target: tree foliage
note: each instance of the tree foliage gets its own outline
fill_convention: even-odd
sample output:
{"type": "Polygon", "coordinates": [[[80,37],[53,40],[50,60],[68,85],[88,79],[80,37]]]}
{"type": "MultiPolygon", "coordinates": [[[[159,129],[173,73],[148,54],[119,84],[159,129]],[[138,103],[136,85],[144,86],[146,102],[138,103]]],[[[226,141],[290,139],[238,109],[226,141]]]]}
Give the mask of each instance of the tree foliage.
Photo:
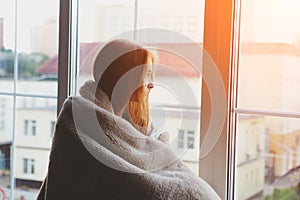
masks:
{"type": "Polygon", "coordinates": [[[295,190],[292,188],[287,188],[283,189],[274,189],[273,194],[266,197],[265,200],[300,200],[300,199],[297,194],[295,190]]]}
{"type": "MultiPolygon", "coordinates": [[[[41,53],[29,54],[23,53],[19,53],[18,55],[17,53],[17,58],[18,62],[17,63],[18,71],[18,75],[22,77],[30,77],[35,75],[35,69],[39,66],[44,62],[50,58],[46,55],[41,53]]],[[[14,52],[8,49],[1,49],[0,52],[0,69],[1,69],[5,72],[5,76],[10,77],[11,75],[12,77],[14,72],[15,58],[14,52]]]]}

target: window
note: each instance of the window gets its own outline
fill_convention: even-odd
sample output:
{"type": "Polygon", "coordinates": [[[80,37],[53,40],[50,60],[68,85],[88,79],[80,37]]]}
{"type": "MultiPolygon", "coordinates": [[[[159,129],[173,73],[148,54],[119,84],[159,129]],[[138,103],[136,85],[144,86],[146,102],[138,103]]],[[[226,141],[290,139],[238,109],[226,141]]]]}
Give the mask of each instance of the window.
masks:
{"type": "Polygon", "coordinates": [[[194,149],[195,132],[193,131],[182,130],[178,130],[178,148],[193,149],[194,149]]]}
{"type": "Polygon", "coordinates": [[[70,69],[71,75],[73,70],[79,70],[78,77],[74,71],[72,92],[76,93],[86,80],[91,79],[91,68],[92,64],[88,63],[91,59],[91,52],[98,52],[94,50],[108,40],[115,38],[125,38],[130,40],[134,39],[156,50],[159,58],[159,62],[155,70],[154,81],[155,86],[151,92],[149,98],[151,118],[156,130],[170,132],[170,141],[178,139],[178,144],[174,144],[174,150],[180,152],[186,152],[183,159],[194,172],[198,174],[199,144],[199,133],[200,119],[201,75],[200,64],[203,51],[202,46],[203,42],[204,10],[204,0],[189,0],[185,1],[177,0],[169,0],[162,2],[159,0],[145,1],[121,0],[119,1],[78,1],[78,24],[74,23],[78,28],[78,37],[74,37],[74,42],[70,44],[78,48],[79,55],[75,54],[70,58],[75,59],[74,64],[70,69]],[[184,140],[180,143],[180,129],[184,130],[184,140]],[[195,27],[190,21],[199,24],[195,27]],[[193,130],[193,133],[188,133],[187,130],[193,130]],[[188,148],[190,151],[183,151],[188,148]],[[79,66],[75,65],[79,62],[79,66]]]}
{"type": "Polygon", "coordinates": [[[4,131],[6,127],[5,122],[6,114],[5,110],[6,112],[5,104],[6,106],[6,99],[2,98],[0,100],[1,113],[0,111],[0,131],[4,131]]]}
{"type": "MultiPolygon", "coordinates": [[[[200,1],[184,1],[184,6],[191,4],[193,9],[169,9],[177,3],[169,3],[122,0],[101,5],[94,1],[79,1],[79,14],[78,22],[72,22],[72,38],[70,38],[68,26],[61,27],[60,57],[57,58],[58,1],[47,1],[47,16],[41,20],[41,14],[28,10],[25,4],[33,3],[38,10],[44,10],[39,0],[0,2],[0,35],[5,34],[0,39],[0,96],[7,99],[5,107],[9,109],[5,121],[0,122],[0,129],[4,123],[7,131],[0,130],[1,136],[6,134],[4,141],[5,145],[12,146],[12,155],[5,154],[8,159],[12,156],[19,157],[23,154],[13,152],[27,151],[16,146],[12,140],[12,135],[19,137],[17,133],[32,135],[32,124],[27,120],[24,124],[25,132],[19,131],[13,132],[17,126],[23,128],[23,118],[18,118],[23,114],[29,116],[33,114],[47,116],[46,125],[40,127],[49,127],[49,121],[55,119],[56,109],[56,94],[59,93],[58,108],[69,94],[74,94],[83,82],[90,78],[88,69],[75,65],[84,60],[83,54],[92,49],[95,45],[124,32],[139,28],[166,28],[186,35],[202,45],[216,65],[221,74],[224,91],[215,86],[220,82],[216,77],[211,83],[200,79],[209,76],[209,61],[204,60],[202,76],[195,77],[195,94],[202,92],[198,97],[201,102],[201,114],[199,107],[192,112],[187,105],[183,111],[184,119],[190,119],[194,114],[200,116],[200,138],[192,143],[186,131],[190,127],[177,127],[173,132],[178,133],[178,147],[182,148],[186,145],[197,150],[197,141],[201,147],[199,166],[199,176],[208,181],[223,199],[248,199],[258,195],[262,198],[272,195],[272,181],[289,177],[289,171],[299,166],[300,156],[299,143],[299,120],[300,116],[299,93],[299,29],[296,25],[299,20],[299,1],[265,0],[224,0],[200,1]],[[210,117],[214,123],[213,112],[220,116],[225,113],[225,123],[216,138],[209,130],[210,117]],[[36,99],[53,99],[55,103],[42,106],[36,99]],[[35,61],[35,66],[45,66],[34,70],[25,64],[35,61]],[[59,69],[49,67],[58,60],[61,65],[59,69]],[[56,80],[58,73],[62,77],[59,88],[56,80]],[[214,102],[221,106],[214,107],[213,111],[209,110],[214,102]],[[20,13],[16,14],[14,2],[16,2],[20,13]],[[77,53],[77,46],[80,53],[79,60],[75,60],[77,53]],[[256,177],[254,183],[249,187],[252,177],[256,177]],[[209,90],[209,84],[215,85],[214,90],[209,90]],[[189,11],[187,16],[181,17],[185,10],[189,11]],[[113,22],[119,26],[104,26],[113,22]],[[18,43],[17,47],[12,46],[16,40],[18,43]],[[76,34],[76,25],[78,25],[78,38],[76,34]],[[35,51],[43,55],[34,55],[35,51]],[[68,83],[68,74],[72,77],[68,83]],[[120,6],[112,6],[108,4],[117,4],[120,6]],[[22,28],[30,27],[31,31],[22,28]],[[134,9],[137,1],[138,9],[134,9]],[[79,74],[78,80],[73,78],[79,74]],[[72,47],[69,53],[68,46],[72,47]]],[[[161,109],[153,104],[157,111],[156,121],[159,125],[171,127],[180,123],[173,117],[178,115],[175,98],[167,96],[161,109]],[[175,121],[171,124],[164,123],[162,112],[175,121]]],[[[61,1],[62,19],[69,20],[69,1],[61,1]]],[[[11,184],[16,188],[14,181],[21,178],[17,175],[11,174],[11,184]]],[[[162,75],[157,80],[173,81],[170,76],[162,75]]],[[[37,127],[35,131],[37,136],[41,130],[37,127]]],[[[7,187],[0,179],[0,186],[7,187]]],[[[1,142],[0,148],[8,148],[1,142]]],[[[43,153],[33,146],[36,152],[43,153]]],[[[27,165],[27,172],[31,168],[27,165]]],[[[198,130],[193,134],[197,136],[198,130]]],[[[21,166],[16,164],[16,169],[21,166]]],[[[173,42],[164,40],[170,44],[173,42]]],[[[52,133],[52,122],[50,128],[52,133]]]]}
{"type": "Polygon", "coordinates": [[[185,136],[184,138],[185,135],[183,130],[179,130],[178,133],[178,148],[184,148],[184,140],[185,136]]]}
{"type": "Polygon", "coordinates": [[[6,120],[2,119],[0,121],[0,130],[4,130],[5,128],[5,121],[6,120]]]}
{"type": "Polygon", "coordinates": [[[34,159],[30,159],[24,158],[23,161],[23,173],[26,174],[34,174],[35,172],[35,164],[34,159]]]}
{"type": "Polygon", "coordinates": [[[50,135],[52,138],[55,130],[55,126],[56,122],[55,121],[51,121],[50,124],[50,135]]]}
{"type": "Polygon", "coordinates": [[[24,122],[24,129],[25,133],[23,134],[28,135],[29,126],[29,122],[30,121],[26,120],[24,122]]]}
{"type": "Polygon", "coordinates": [[[3,153],[2,152],[1,150],[0,152],[0,168],[1,170],[5,169],[5,157],[3,153]]]}
{"type": "Polygon", "coordinates": [[[192,135],[189,134],[187,140],[187,145],[189,149],[194,149],[194,134],[192,135]]]}
{"type": "Polygon", "coordinates": [[[47,0],[42,2],[37,0],[32,0],[16,1],[0,1],[0,115],[0,147],[2,164],[6,170],[1,170],[0,187],[4,189],[6,196],[12,199],[20,199],[25,187],[27,191],[23,199],[32,199],[41,184],[42,178],[47,170],[43,167],[36,169],[37,163],[47,163],[48,159],[49,145],[51,140],[48,134],[43,134],[49,132],[49,121],[55,121],[57,113],[56,110],[58,89],[56,64],[50,62],[52,58],[57,56],[58,50],[58,43],[59,1],[47,0]],[[35,159],[24,158],[24,155],[32,155],[35,159]],[[28,174],[34,174],[35,176],[28,176],[28,174]]]}
{"type": "Polygon", "coordinates": [[[26,135],[30,135],[35,136],[36,134],[36,121],[34,120],[24,120],[24,134],[26,135]]]}
{"type": "Polygon", "coordinates": [[[300,62],[299,39],[299,28],[293,25],[300,19],[300,16],[296,8],[300,6],[299,1],[263,0],[261,1],[256,0],[252,1],[241,1],[239,59],[238,63],[237,98],[237,102],[235,110],[237,114],[237,129],[235,133],[236,137],[235,183],[235,199],[250,199],[256,197],[267,199],[274,195],[275,188],[274,184],[283,185],[297,192],[294,188],[299,181],[299,178],[293,178],[293,171],[299,167],[299,162],[297,162],[298,148],[294,148],[299,146],[298,138],[300,134],[299,120],[300,116],[299,92],[300,81],[299,77],[300,73],[299,66],[300,62]],[[255,169],[256,177],[255,184],[247,185],[247,182],[243,182],[244,173],[252,173],[255,169]],[[289,185],[285,184],[285,180],[293,181],[296,183],[289,185]],[[249,155],[247,161],[243,156],[245,152],[249,155]]]}

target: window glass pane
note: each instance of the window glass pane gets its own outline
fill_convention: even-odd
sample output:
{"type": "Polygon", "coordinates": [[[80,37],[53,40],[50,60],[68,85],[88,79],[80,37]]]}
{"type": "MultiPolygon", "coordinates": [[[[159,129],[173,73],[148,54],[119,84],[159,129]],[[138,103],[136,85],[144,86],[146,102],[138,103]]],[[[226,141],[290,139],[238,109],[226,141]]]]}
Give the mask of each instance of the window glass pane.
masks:
{"type": "Polygon", "coordinates": [[[187,144],[189,149],[194,149],[194,136],[188,136],[187,140],[187,144]]]}
{"type": "Polygon", "coordinates": [[[50,137],[53,137],[55,129],[56,123],[55,121],[51,121],[50,124],[50,137]]]}
{"type": "Polygon", "coordinates": [[[34,120],[24,120],[24,135],[33,135],[33,137],[36,133],[36,121],[34,120]]]}
{"type": "Polygon", "coordinates": [[[15,32],[14,22],[15,18],[14,17],[15,14],[14,9],[14,1],[9,0],[5,0],[0,2],[0,91],[3,92],[12,92],[13,90],[13,78],[14,56],[14,52],[13,54],[14,46],[14,30],[15,32]]]}
{"type": "Polygon", "coordinates": [[[11,96],[6,96],[0,95],[0,175],[0,189],[4,190],[6,195],[9,194],[10,190],[9,185],[10,187],[10,164],[11,152],[12,130],[12,123],[13,115],[12,111],[13,103],[12,105],[13,99],[11,96]]]}
{"type": "Polygon", "coordinates": [[[29,121],[28,120],[24,120],[24,135],[28,135],[29,129],[28,131],[29,127],[29,121]]]}
{"type": "Polygon", "coordinates": [[[36,122],[37,121],[33,120],[31,126],[32,124],[31,130],[32,128],[31,132],[32,130],[32,135],[36,135],[36,122]]]}
{"type": "Polygon", "coordinates": [[[25,93],[49,95],[56,96],[57,94],[57,74],[58,62],[57,58],[58,50],[58,21],[59,1],[47,0],[48,1],[30,0],[23,1],[18,1],[18,16],[17,37],[18,45],[17,43],[18,59],[18,72],[17,93],[25,93]],[[32,4],[35,8],[33,13],[32,4]]]}
{"type": "MultiPolygon", "coordinates": [[[[144,28],[151,28],[166,29],[177,32],[188,37],[194,41],[198,43],[202,43],[203,39],[204,15],[204,0],[188,0],[184,1],[180,0],[166,1],[154,0],[152,1],[139,1],[138,26],[139,29],[144,28]]],[[[160,37],[159,35],[156,35],[156,39],[160,37]]],[[[177,40],[172,42],[178,42],[177,40]]],[[[162,40],[161,42],[166,42],[162,40]]]]}
{"type": "Polygon", "coordinates": [[[31,174],[34,174],[35,173],[35,169],[34,171],[35,168],[35,166],[34,163],[35,165],[34,159],[31,159],[31,174]]]}
{"type": "Polygon", "coordinates": [[[128,0],[112,1],[106,0],[102,1],[98,0],[79,0],[79,17],[78,21],[79,47],[79,61],[80,65],[79,69],[80,73],[79,72],[78,86],[80,87],[84,81],[91,78],[91,63],[88,62],[89,54],[103,43],[115,36],[116,36],[125,32],[132,31],[134,27],[134,0],[128,0]]]}
{"type": "Polygon", "coordinates": [[[23,173],[26,174],[28,173],[28,159],[23,159],[23,173]]]}
{"type": "MultiPolygon", "coordinates": [[[[299,38],[300,28],[296,25],[300,19],[300,15],[298,9],[300,5],[300,1],[265,0],[261,1],[255,0],[242,2],[241,17],[241,23],[239,69],[238,96],[238,108],[263,110],[266,113],[270,112],[280,116],[289,116],[290,112],[297,114],[300,110],[299,96],[300,80],[300,70],[299,66],[300,62],[299,38]]],[[[300,149],[298,151],[300,130],[298,118],[239,115],[238,119],[236,157],[236,199],[250,199],[263,197],[267,199],[276,199],[275,196],[280,199],[298,199],[297,195],[299,186],[297,186],[300,180],[296,173],[300,164],[298,160],[300,149]]]]}
{"type": "Polygon", "coordinates": [[[300,119],[294,118],[288,118],[264,116],[238,115],[238,116],[236,144],[236,180],[235,178],[236,186],[235,191],[236,199],[260,199],[261,197],[273,199],[275,196],[280,194],[282,198],[286,195],[292,195],[285,198],[292,199],[297,196],[299,189],[300,176],[298,174],[298,170],[300,163],[300,119]],[[277,192],[276,188],[281,188],[277,192]],[[273,195],[273,198],[269,197],[273,195]]]}
{"type": "Polygon", "coordinates": [[[59,1],[46,0],[48,1],[27,0],[23,1],[1,1],[0,4],[0,171],[1,175],[0,180],[0,189],[3,189],[7,198],[10,198],[11,178],[11,171],[10,167],[12,138],[13,130],[15,134],[14,169],[13,177],[16,187],[13,191],[16,199],[35,199],[37,191],[45,177],[48,161],[48,156],[51,144],[49,134],[50,126],[49,122],[56,119],[56,98],[51,98],[57,95],[57,59],[50,59],[57,57],[58,47],[58,9],[59,1]],[[14,91],[14,78],[16,73],[14,70],[15,60],[18,68],[16,91],[14,91]],[[45,96],[45,99],[30,97],[23,97],[32,94],[45,96]],[[16,112],[14,112],[14,95],[16,95],[16,112]],[[23,161],[28,163],[25,167],[23,161]],[[25,168],[28,173],[24,175],[25,168]],[[12,116],[16,113],[15,120],[12,116]],[[16,124],[13,128],[13,120],[16,124]],[[16,16],[16,6],[18,12],[16,16]],[[12,95],[7,95],[8,91],[12,95]],[[4,92],[7,96],[2,95],[4,92]],[[43,120],[44,115],[46,121],[43,120]]]}
{"type": "Polygon", "coordinates": [[[192,0],[182,1],[178,0],[172,1],[155,1],[139,1],[138,18],[138,29],[144,30],[150,29],[149,33],[141,31],[136,33],[138,40],[155,49],[158,57],[158,63],[155,69],[154,83],[155,87],[151,90],[149,102],[152,108],[151,116],[154,124],[159,130],[163,130],[170,133],[170,137],[171,147],[180,154],[183,161],[198,175],[200,118],[200,107],[201,76],[203,32],[204,4],[204,0],[192,0]],[[189,137],[190,130],[197,133],[189,137]],[[179,129],[183,131],[183,136],[179,130],[179,129]],[[192,142],[194,146],[189,147],[192,142]],[[174,141],[174,149],[172,144],[174,141]]]}
{"type": "Polygon", "coordinates": [[[184,148],[184,131],[183,130],[179,130],[178,133],[178,148],[184,148]]]}
{"type": "Polygon", "coordinates": [[[136,5],[134,0],[107,1],[82,1],[79,1],[79,67],[80,73],[77,81],[78,89],[87,79],[93,79],[91,75],[93,63],[93,57],[91,56],[102,43],[115,38],[135,39],[156,52],[158,59],[154,72],[154,87],[151,92],[149,98],[151,119],[158,134],[159,132],[165,131],[169,132],[171,145],[174,150],[180,154],[183,160],[188,163],[196,174],[198,174],[199,144],[199,136],[201,76],[203,30],[204,0],[172,1],[139,1],[136,5]],[[178,137],[178,132],[179,128],[185,131],[190,130],[195,132],[194,137],[188,140],[194,139],[194,149],[188,149],[187,135],[180,145],[178,137]],[[163,29],[162,33],[156,33],[157,29],[163,29]],[[136,24],[138,30],[134,30],[136,24]],[[180,148],[181,145],[185,148],[180,148]]]}
{"type": "Polygon", "coordinates": [[[241,21],[241,54],[239,60],[239,107],[268,110],[291,111],[300,111],[299,91],[300,85],[300,26],[297,25],[300,19],[300,13],[297,11],[300,6],[300,2],[296,0],[289,1],[275,0],[253,0],[242,2],[241,21]]]}
{"type": "Polygon", "coordinates": [[[31,197],[37,194],[37,192],[41,184],[45,177],[48,167],[48,161],[52,139],[49,133],[52,127],[51,122],[56,121],[56,110],[57,100],[48,98],[21,97],[17,97],[16,114],[15,156],[15,162],[14,166],[16,186],[16,192],[21,191],[25,188],[28,193],[27,198],[31,197]],[[27,126],[23,126],[25,122],[27,122],[27,126]],[[27,127],[27,131],[23,129],[27,127]]]}

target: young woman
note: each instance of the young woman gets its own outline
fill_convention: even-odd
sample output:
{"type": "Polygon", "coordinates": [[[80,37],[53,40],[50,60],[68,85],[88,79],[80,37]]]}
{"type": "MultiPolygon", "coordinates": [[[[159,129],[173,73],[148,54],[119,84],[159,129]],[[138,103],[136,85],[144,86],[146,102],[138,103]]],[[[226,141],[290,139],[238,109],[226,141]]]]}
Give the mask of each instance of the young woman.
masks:
{"type": "Polygon", "coordinates": [[[155,60],[155,54],[142,46],[124,39],[117,39],[109,42],[104,45],[99,52],[95,60],[93,67],[93,76],[98,85],[109,97],[112,104],[114,113],[126,119],[138,130],[145,134],[145,135],[150,134],[149,124],[149,109],[148,98],[150,90],[154,87],[153,82],[153,75],[155,60]]]}
{"type": "Polygon", "coordinates": [[[96,57],[93,62],[93,70],[94,80],[87,80],[80,89],[80,95],[69,97],[64,103],[57,120],[49,160],[48,172],[38,194],[37,200],[64,200],[68,199],[77,200],[92,200],[96,199],[119,200],[139,200],[143,199],[156,200],[165,200],[170,199],[174,200],[191,199],[216,200],[220,199],[214,190],[203,180],[191,172],[169,146],[153,137],[148,137],[149,116],[148,95],[151,88],[152,89],[154,54],[139,45],[126,40],[118,40],[109,41],[96,53],[96,57]]]}

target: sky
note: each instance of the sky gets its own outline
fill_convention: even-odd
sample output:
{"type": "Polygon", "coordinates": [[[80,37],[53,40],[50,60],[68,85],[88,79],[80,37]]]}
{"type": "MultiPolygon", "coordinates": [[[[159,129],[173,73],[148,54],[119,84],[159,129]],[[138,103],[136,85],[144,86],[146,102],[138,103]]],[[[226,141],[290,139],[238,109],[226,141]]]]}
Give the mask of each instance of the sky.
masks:
{"type": "MultiPolygon", "coordinates": [[[[245,30],[242,40],[246,42],[273,42],[294,43],[300,47],[300,25],[299,27],[300,16],[299,12],[300,6],[300,0],[252,0],[250,1],[243,1],[242,18],[242,26],[245,30]]],[[[45,20],[50,18],[58,20],[59,12],[59,0],[0,0],[0,17],[4,17],[4,46],[10,49],[14,49],[15,26],[15,2],[17,2],[18,14],[17,39],[18,43],[17,47],[19,51],[30,52],[30,35],[31,27],[41,25],[45,20]]],[[[90,17],[97,16],[90,13],[95,12],[94,5],[98,4],[119,4],[134,5],[135,0],[79,0],[79,5],[86,9],[80,9],[82,13],[81,17],[82,24],[91,29],[91,21],[90,17]]],[[[152,0],[139,0],[139,6],[143,8],[158,8],[155,13],[159,15],[159,10],[169,10],[170,5],[170,1],[152,0]]],[[[187,13],[198,7],[200,0],[172,0],[172,9],[185,9],[187,13]]],[[[91,31],[82,31],[83,37],[92,37],[91,31]]]]}
{"type": "MultiPolygon", "coordinates": [[[[30,48],[30,27],[34,26],[41,25],[45,19],[54,18],[58,19],[58,13],[59,7],[58,0],[17,0],[18,18],[18,27],[17,25],[18,39],[17,37],[18,45],[17,47],[19,51],[29,52],[30,48]]],[[[4,17],[4,47],[10,49],[14,49],[15,26],[15,13],[16,1],[10,0],[0,0],[0,17],[4,17]]]]}
{"type": "MultiPolygon", "coordinates": [[[[4,47],[10,49],[14,49],[15,25],[15,13],[16,1],[17,3],[18,14],[17,27],[17,47],[18,51],[23,52],[30,52],[31,27],[37,26],[42,24],[45,20],[50,18],[58,20],[59,12],[59,0],[0,0],[0,17],[4,17],[4,47]]],[[[80,9],[81,13],[82,12],[80,21],[83,21],[82,26],[86,26],[92,30],[89,24],[93,24],[90,17],[97,16],[94,14],[95,10],[94,8],[96,4],[107,4],[111,5],[116,4],[120,4],[132,6],[135,4],[135,0],[79,0],[79,6],[85,9],[80,9]]],[[[168,11],[170,5],[169,1],[153,0],[139,0],[139,6],[143,8],[150,8],[159,7],[160,10],[168,11]]],[[[199,5],[202,1],[194,0],[188,0],[184,1],[180,0],[172,0],[172,7],[179,9],[185,8],[188,13],[192,9],[194,9],[195,5],[199,5]]],[[[83,37],[86,38],[93,36],[91,33],[82,31],[83,37]]]]}

